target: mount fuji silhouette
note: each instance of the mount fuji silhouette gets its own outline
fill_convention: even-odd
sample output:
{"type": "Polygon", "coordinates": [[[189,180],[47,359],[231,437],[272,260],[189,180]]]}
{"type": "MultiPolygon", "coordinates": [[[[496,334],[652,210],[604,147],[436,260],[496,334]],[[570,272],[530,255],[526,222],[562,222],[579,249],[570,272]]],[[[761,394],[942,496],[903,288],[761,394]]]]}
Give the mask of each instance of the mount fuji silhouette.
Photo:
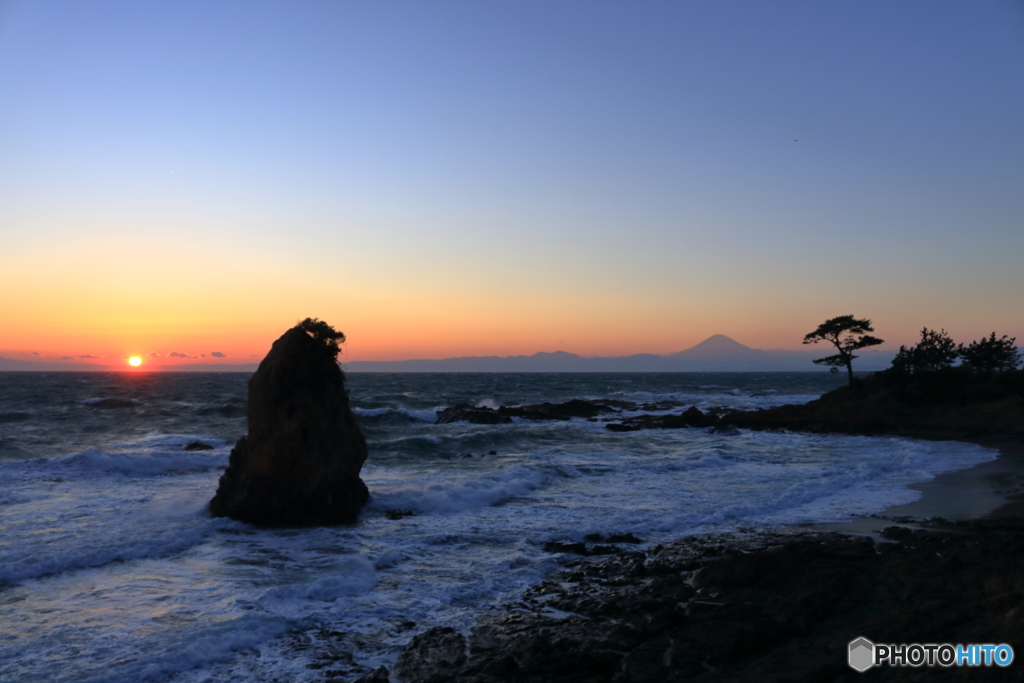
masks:
{"type": "Polygon", "coordinates": [[[714,360],[741,361],[739,360],[766,361],[770,359],[770,355],[763,350],[751,348],[736,341],[725,335],[715,334],[694,346],[684,350],[667,355],[666,358],[675,358],[705,361],[714,360]]]}
{"type": "MultiPolygon", "coordinates": [[[[345,372],[655,372],[792,371],[821,372],[822,368],[812,363],[812,359],[827,355],[822,349],[768,351],[749,347],[721,334],[715,334],[692,347],[666,355],[644,354],[616,357],[584,357],[564,351],[540,352],[527,356],[484,356],[394,361],[356,361],[344,363],[345,372]]],[[[856,370],[880,370],[888,366],[892,356],[889,352],[880,351],[873,353],[865,352],[857,362],[856,370]]]]}

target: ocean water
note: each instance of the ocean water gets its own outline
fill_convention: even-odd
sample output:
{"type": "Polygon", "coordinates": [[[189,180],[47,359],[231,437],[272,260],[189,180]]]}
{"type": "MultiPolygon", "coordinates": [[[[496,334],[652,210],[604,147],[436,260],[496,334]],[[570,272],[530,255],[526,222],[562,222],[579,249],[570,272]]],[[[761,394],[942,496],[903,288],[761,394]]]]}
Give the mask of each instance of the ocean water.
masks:
{"type": "Polygon", "coordinates": [[[995,458],[996,452],[969,444],[888,438],[748,432],[727,436],[694,429],[611,433],[600,421],[516,422],[507,425],[433,424],[437,410],[458,403],[493,406],[599,398],[750,409],[811,400],[843,380],[827,373],[541,374],[350,374],[349,395],[370,450],[362,475],[372,494],[358,524],[348,527],[264,531],[205,513],[234,441],[245,433],[246,374],[0,373],[0,681],[293,681],[352,680],[369,668],[392,664],[400,648],[416,633],[440,624],[468,630],[477,615],[510,602],[556,567],[559,557],[542,551],[546,541],[581,541],[586,534],[634,533],[650,545],[690,534],[849,520],[916,499],[908,485],[995,458]],[[213,445],[213,450],[185,452],[191,440],[213,445]],[[387,519],[390,509],[413,511],[413,517],[387,519]]]}

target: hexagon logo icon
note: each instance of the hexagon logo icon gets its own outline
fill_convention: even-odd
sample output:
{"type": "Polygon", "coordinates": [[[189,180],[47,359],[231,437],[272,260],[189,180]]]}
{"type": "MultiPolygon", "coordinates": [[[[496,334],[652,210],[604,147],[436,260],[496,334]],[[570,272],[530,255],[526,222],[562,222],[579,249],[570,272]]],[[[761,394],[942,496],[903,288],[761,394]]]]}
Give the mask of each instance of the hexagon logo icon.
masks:
{"type": "Polygon", "coordinates": [[[859,672],[865,671],[873,666],[874,652],[874,644],[865,638],[860,637],[849,643],[848,650],[848,662],[851,667],[859,672]]]}

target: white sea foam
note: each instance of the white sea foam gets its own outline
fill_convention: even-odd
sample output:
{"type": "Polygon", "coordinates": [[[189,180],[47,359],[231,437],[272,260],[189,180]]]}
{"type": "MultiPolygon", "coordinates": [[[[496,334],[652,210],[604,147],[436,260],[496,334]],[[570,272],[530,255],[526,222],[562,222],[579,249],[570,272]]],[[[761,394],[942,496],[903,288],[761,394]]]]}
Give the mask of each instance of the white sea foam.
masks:
{"type": "Polygon", "coordinates": [[[122,622],[123,633],[101,615],[93,620],[97,628],[111,627],[120,639],[131,640],[131,627],[138,629],[134,634],[136,638],[144,634],[148,636],[145,648],[123,648],[114,659],[108,644],[91,647],[77,635],[56,624],[52,639],[39,646],[34,659],[17,657],[19,680],[74,680],[81,683],[122,683],[126,681],[163,681],[205,667],[228,661],[285,633],[299,624],[264,614],[244,614],[225,619],[214,619],[202,624],[186,617],[171,627],[155,626],[152,621],[134,613],[122,616],[128,623],[122,622]],[[62,662],[59,671],[54,670],[54,661],[62,662]],[[76,654],[71,659],[66,656],[69,649],[76,654]],[[160,639],[152,638],[159,633],[160,639]]]}
{"type": "Polygon", "coordinates": [[[416,409],[383,407],[370,409],[356,408],[352,410],[357,417],[370,418],[377,418],[393,416],[400,416],[421,422],[432,423],[436,421],[439,408],[416,409]]]}
{"type": "Polygon", "coordinates": [[[332,602],[346,596],[364,595],[374,588],[377,578],[376,565],[363,555],[349,556],[330,569],[330,574],[318,577],[312,580],[273,588],[264,593],[257,602],[265,606],[270,606],[278,612],[287,610],[289,606],[305,601],[332,602]]]}
{"type": "MultiPolygon", "coordinates": [[[[654,403],[660,401],[672,401],[687,405],[692,405],[704,410],[713,407],[723,407],[741,410],[754,410],[793,404],[803,404],[819,398],[819,394],[783,394],[775,390],[765,390],[747,391],[733,388],[719,393],[700,393],[678,392],[656,393],[643,391],[625,392],[621,395],[632,401],[654,403]]],[[[669,412],[675,412],[679,409],[670,409],[669,412]]]]}
{"type": "Polygon", "coordinates": [[[91,447],[84,452],[56,459],[58,463],[78,467],[91,473],[100,472],[118,472],[137,476],[184,472],[203,471],[228,465],[228,452],[202,451],[188,452],[155,450],[151,451],[121,452],[105,452],[91,447]]]}
{"type": "Polygon", "coordinates": [[[130,439],[123,440],[112,445],[112,449],[138,451],[155,450],[170,451],[183,450],[185,446],[196,442],[214,447],[215,449],[229,447],[230,443],[222,439],[205,435],[193,434],[164,434],[152,434],[130,439]]]}
{"type": "MultiPolygon", "coordinates": [[[[620,395],[643,403],[669,399],[700,407],[758,407],[808,401],[818,396],[771,394],[764,381],[723,385],[742,394],[679,391],[673,378],[498,378],[477,389],[472,378],[450,378],[442,395],[431,378],[352,378],[351,391],[381,385],[370,406],[386,405],[404,392],[403,407],[356,409],[367,425],[370,457],[362,471],[372,496],[355,527],[263,531],[205,513],[240,422],[218,416],[199,426],[181,422],[140,436],[129,426],[87,448],[77,440],[71,456],[0,462],[0,582],[9,584],[0,591],[0,680],[173,682],[287,680],[303,683],[325,679],[325,671],[306,666],[348,652],[362,666],[390,665],[411,634],[439,624],[467,630],[481,611],[515,600],[524,588],[541,580],[560,559],[542,549],[548,540],[582,540],[586,533],[633,532],[651,544],[695,532],[850,519],[854,515],[875,513],[918,496],[907,485],[994,458],[994,451],[970,445],[880,438],[746,432],[727,437],[696,429],[611,433],[598,421],[519,422],[513,425],[433,424],[437,407],[447,402],[487,405],[565,401],[564,386],[581,385],[578,397],[605,397],[621,385],[644,390],[620,395]],[[215,450],[184,452],[189,441],[209,443],[215,450]],[[388,509],[413,510],[412,516],[389,520],[388,509]],[[209,431],[219,438],[180,432],[209,431]],[[468,452],[482,457],[450,459],[468,452]]],[[[125,412],[81,407],[81,399],[113,390],[94,384],[67,402],[92,429],[117,430],[125,412]]],[[[218,378],[224,386],[198,398],[179,388],[166,394],[209,405],[238,389],[218,378]]],[[[51,453],[45,443],[24,438],[17,446],[51,453]]]]}
{"type": "Polygon", "coordinates": [[[461,473],[444,472],[426,474],[408,479],[403,479],[399,487],[384,485],[375,490],[371,504],[374,508],[387,509],[407,509],[422,513],[431,512],[461,512],[503,503],[530,493],[543,485],[548,478],[543,471],[526,467],[514,467],[507,470],[489,472],[478,477],[461,473]]]}
{"type": "Polygon", "coordinates": [[[219,528],[232,523],[226,520],[214,520],[205,515],[206,494],[184,491],[169,495],[133,487],[120,492],[107,483],[94,487],[76,486],[80,493],[72,492],[66,484],[49,497],[32,497],[28,495],[7,509],[4,520],[5,532],[0,539],[0,584],[119,562],[172,555],[194,546],[219,528]]]}

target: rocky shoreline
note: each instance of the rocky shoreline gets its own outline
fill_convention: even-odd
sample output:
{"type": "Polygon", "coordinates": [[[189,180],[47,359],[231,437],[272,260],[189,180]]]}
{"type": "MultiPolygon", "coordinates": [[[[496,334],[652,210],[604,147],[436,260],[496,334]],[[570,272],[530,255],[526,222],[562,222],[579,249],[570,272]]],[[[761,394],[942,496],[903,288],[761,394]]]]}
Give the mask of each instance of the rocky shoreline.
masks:
{"type": "Polygon", "coordinates": [[[714,408],[704,412],[693,405],[677,401],[643,403],[598,399],[493,408],[463,404],[452,406],[438,413],[437,424],[463,421],[479,424],[508,424],[515,418],[531,420],[565,420],[580,418],[603,423],[610,431],[625,432],[647,429],[709,428],[724,432],[737,428],[828,433],[901,436],[928,439],[1024,443],[1024,395],[1001,396],[990,400],[949,401],[932,404],[908,404],[887,388],[883,381],[872,376],[854,387],[842,387],[805,404],[786,405],[753,411],[743,411],[714,408]],[[621,418],[621,411],[647,411],[641,414],[621,418]],[[666,412],[686,408],[677,414],[666,412]]]}
{"type": "MultiPolygon", "coordinates": [[[[952,523],[932,519],[928,529],[911,530],[893,523],[882,531],[883,541],[841,534],[785,531],[695,536],[641,550],[621,548],[611,556],[566,554],[562,569],[503,611],[482,615],[467,637],[447,627],[436,627],[414,637],[396,661],[393,674],[404,683],[535,681],[626,683],[636,681],[853,681],[859,674],[847,666],[846,645],[860,635],[881,643],[1006,643],[1015,646],[1024,626],[1024,524],[1020,518],[952,523]]],[[[944,680],[976,679],[980,671],[969,667],[935,671],[925,668],[882,668],[872,672],[888,680],[916,681],[942,674],[944,680]]],[[[1020,663],[1004,668],[986,668],[984,680],[1021,680],[1020,663]]],[[[361,678],[364,683],[387,680],[385,669],[361,678]]]]}
{"type": "MultiPolygon", "coordinates": [[[[882,643],[1006,643],[1023,653],[1019,638],[1024,629],[1024,526],[1019,507],[1003,509],[998,517],[965,521],[878,518],[877,537],[795,529],[695,536],[639,550],[635,538],[589,539],[589,543],[549,543],[546,550],[563,554],[562,569],[503,610],[482,615],[468,636],[442,625],[414,636],[395,662],[393,676],[406,683],[530,681],[626,683],[648,681],[854,681],[860,675],[847,664],[847,645],[860,636],[882,643]]],[[[882,390],[843,389],[806,404],[752,412],[703,413],[692,407],[678,415],[645,415],[615,422],[608,420],[622,407],[584,401],[513,409],[526,419],[569,419],[567,415],[603,421],[614,431],[659,428],[701,427],[727,432],[734,427],[909,436],[919,438],[969,440],[1019,451],[1024,438],[1024,412],[1020,396],[970,405],[905,406],[882,390]]],[[[1005,668],[880,667],[869,674],[887,680],[914,681],[941,676],[943,680],[1021,680],[1024,663],[1016,662],[1005,668]]],[[[442,419],[508,420],[512,411],[460,406],[442,419]]],[[[359,679],[363,683],[381,683],[390,679],[384,667],[359,679]]]]}

